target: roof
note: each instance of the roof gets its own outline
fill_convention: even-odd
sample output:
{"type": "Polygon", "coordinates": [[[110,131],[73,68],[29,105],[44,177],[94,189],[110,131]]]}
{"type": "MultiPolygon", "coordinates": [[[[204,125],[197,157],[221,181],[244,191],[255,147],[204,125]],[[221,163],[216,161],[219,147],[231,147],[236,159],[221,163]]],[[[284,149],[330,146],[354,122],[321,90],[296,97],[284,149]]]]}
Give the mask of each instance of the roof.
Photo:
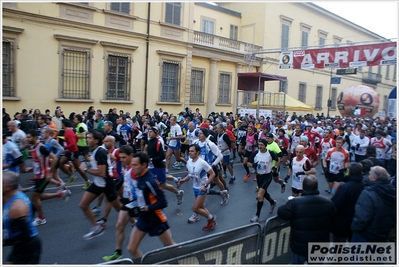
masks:
{"type": "Polygon", "coordinates": [[[264,89],[264,82],[267,81],[286,81],[287,77],[286,76],[282,76],[271,74],[264,73],[260,72],[252,72],[248,73],[237,73],[238,79],[238,90],[249,91],[259,91],[257,90],[263,91],[264,89]]]}

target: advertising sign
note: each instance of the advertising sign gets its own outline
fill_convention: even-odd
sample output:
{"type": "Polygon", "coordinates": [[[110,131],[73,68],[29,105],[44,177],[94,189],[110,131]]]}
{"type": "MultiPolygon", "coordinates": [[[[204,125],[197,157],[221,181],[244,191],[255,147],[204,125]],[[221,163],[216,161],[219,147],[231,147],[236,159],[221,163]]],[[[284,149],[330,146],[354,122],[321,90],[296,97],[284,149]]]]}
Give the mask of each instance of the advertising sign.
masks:
{"type": "Polygon", "coordinates": [[[331,67],[348,68],[352,68],[362,66],[372,66],[396,64],[397,42],[389,42],[383,43],[362,45],[341,47],[327,48],[313,49],[297,51],[294,51],[293,56],[293,69],[307,69],[331,67]]]}

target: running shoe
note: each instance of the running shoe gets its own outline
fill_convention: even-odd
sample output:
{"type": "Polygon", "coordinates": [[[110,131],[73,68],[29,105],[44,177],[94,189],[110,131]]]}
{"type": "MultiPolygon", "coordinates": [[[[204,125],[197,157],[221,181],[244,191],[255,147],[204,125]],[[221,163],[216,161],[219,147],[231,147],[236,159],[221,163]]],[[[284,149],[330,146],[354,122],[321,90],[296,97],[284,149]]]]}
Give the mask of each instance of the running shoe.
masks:
{"type": "Polygon", "coordinates": [[[229,184],[233,184],[235,182],[236,178],[235,177],[231,177],[229,181],[229,184]]]}
{"type": "Polygon", "coordinates": [[[179,170],[181,169],[180,165],[175,166],[177,165],[172,165],[173,168],[179,170]]]}
{"type": "Polygon", "coordinates": [[[221,190],[221,196],[222,198],[221,205],[226,205],[228,201],[229,195],[227,190],[223,190],[222,192],[221,190]]]}
{"type": "Polygon", "coordinates": [[[225,172],[223,172],[222,177],[225,178],[227,177],[225,176],[227,176],[225,172]]]}
{"type": "Polygon", "coordinates": [[[214,216],[210,219],[208,219],[207,225],[203,227],[203,230],[207,231],[210,230],[214,229],[217,225],[216,220],[216,215],[212,215],[214,216]]]}
{"type": "Polygon", "coordinates": [[[69,185],[76,181],[78,178],[76,175],[72,175],[68,181],[67,181],[66,185],[69,185]]]}
{"type": "Polygon", "coordinates": [[[182,203],[184,192],[183,190],[179,190],[178,193],[177,195],[176,193],[177,199],[177,205],[181,205],[182,203]]]}
{"type": "Polygon", "coordinates": [[[105,261],[110,261],[120,259],[124,256],[118,253],[119,252],[114,252],[112,255],[108,256],[104,256],[103,259],[105,261]]]}
{"type": "Polygon", "coordinates": [[[38,217],[33,221],[33,225],[37,227],[38,226],[46,224],[46,222],[47,222],[45,218],[41,219],[38,217]]]}
{"type": "Polygon", "coordinates": [[[178,184],[181,179],[181,177],[174,177],[174,181],[176,184],[177,189],[178,189],[182,186],[178,186],[180,185],[178,184]]]}
{"type": "Polygon", "coordinates": [[[103,225],[99,225],[92,227],[89,232],[90,233],[85,234],[83,237],[84,240],[89,240],[95,237],[100,236],[104,234],[105,230],[102,226],[103,225]]]}
{"type": "Polygon", "coordinates": [[[83,185],[82,190],[85,190],[89,188],[89,186],[93,183],[91,181],[87,181],[86,183],[85,181],[84,187],[83,185]]]}
{"type": "Polygon", "coordinates": [[[255,223],[255,222],[259,222],[259,218],[256,214],[250,221],[250,222],[255,223]]]}
{"type": "Polygon", "coordinates": [[[189,223],[194,223],[200,220],[200,218],[198,214],[197,213],[193,213],[189,219],[188,220],[189,223]]]}
{"type": "Polygon", "coordinates": [[[244,177],[244,181],[246,181],[250,178],[251,174],[250,173],[248,174],[244,177]]]}
{"type": "Polygon", "coordinates": [[[71,191],[69,190],[64,190],[60,193],[62,193],[62,199],[64,202],[68,202],[69,200],[70,194],[71,196],[71,191]]]}
{"type": "Polygon", "coordinates": [[[185,167],[185,164],[183,162],[179,162],[179,166],[181,167],[185,167]]]}
{"type": "Polygon", "coordinates": [[[65,186],[66,185],[63,181],[61,184],[57,186],[57,192],[62,192],[63,189],[66,189],[65,186]]]}
{"type": "Polygon", "coordinates": [[[96,214],[96,216],[100,214],[101,211],[101,207],[96,207],[98,206],[92,208],[92,212],[93,212],[95,216],[96,214]]]}
{"type": "Polygon", "coordinates": [[[269,210],[270,215],[272,213],[273,213],[274,210],[277,204],[277,202],[278,201],[274,200],[274,204],[271,204],[269,210]]]}
{"type": "Polygon", "coordinates": [[[330,195],[331,191],[329,187],[328,189],[325,190],[325,192],[329,193],[330,195]]]}
{"type": "Polygon", "coordinates": [[[107,221],[107,219],[106,219],[102,217],[102,218],[99,219],[95,222],[99,225],[105,225],[107,221]]]}
{"type": "Polygon", "coordinates": [[[284,193],[285,191],[286,186],[285,183],[282,185],[281,186],[281,193],[284,193]]]}
{"type": "Polygon", "coordinates": [[[180,166],[179,165],[179,162],[177,161],[175,162],[174,162],[173,166],[176,167],[180,166]]]}

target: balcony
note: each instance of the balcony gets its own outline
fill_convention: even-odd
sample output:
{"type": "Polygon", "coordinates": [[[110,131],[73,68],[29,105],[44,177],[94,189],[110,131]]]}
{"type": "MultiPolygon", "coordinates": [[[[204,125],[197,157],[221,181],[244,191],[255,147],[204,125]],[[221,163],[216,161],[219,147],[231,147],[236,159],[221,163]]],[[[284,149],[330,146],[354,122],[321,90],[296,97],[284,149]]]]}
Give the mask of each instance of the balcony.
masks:
{"type": "Polygon", "coordinates": [[[194,31],[194,44],[196,44],[213,48],[231,51],[234,52],[241,53],[245,54],[254,51],[261,50],[262,48],[261,46],[257,46],[252,44],[239,41],[210,34],[194,31]]]}
{"type": "Polygon", "coordinates": [[[382,75],[380,74],[368,72],[364,72],[363,74],[362,81],[364,83],[372,84],[375,85],[379,83],[381,83],[382,79],[382,75]]]}

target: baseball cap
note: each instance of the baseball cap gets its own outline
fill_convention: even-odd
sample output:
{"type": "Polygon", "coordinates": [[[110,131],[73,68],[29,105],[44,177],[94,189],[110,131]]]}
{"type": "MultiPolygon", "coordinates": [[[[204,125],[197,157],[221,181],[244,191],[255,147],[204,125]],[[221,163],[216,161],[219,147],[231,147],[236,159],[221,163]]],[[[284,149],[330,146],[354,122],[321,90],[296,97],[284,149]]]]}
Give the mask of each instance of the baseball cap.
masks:
{"type": "Polygon", "coordinates": [[[299,139],[302,141],[308,142],[308,137],[307,136],[303,136],[299,139]]]}
{"type": "Polygon", "coordinates": [[[152,127],[148,130],[151,131],[152,131],[156,134],[158,134],[159,131],[157,127],[152,127]]]}
{"type": "Polygon", "coordinates": [[[177,120],[178,123],[184,120],[185,119],[181,116],[179,116],[177,120]]]}
{"type": "Polygon", "coordinates": [[[270,138],[274,138],[274,135],[272,133],[268,133],[264,136],[270,138]]]}

